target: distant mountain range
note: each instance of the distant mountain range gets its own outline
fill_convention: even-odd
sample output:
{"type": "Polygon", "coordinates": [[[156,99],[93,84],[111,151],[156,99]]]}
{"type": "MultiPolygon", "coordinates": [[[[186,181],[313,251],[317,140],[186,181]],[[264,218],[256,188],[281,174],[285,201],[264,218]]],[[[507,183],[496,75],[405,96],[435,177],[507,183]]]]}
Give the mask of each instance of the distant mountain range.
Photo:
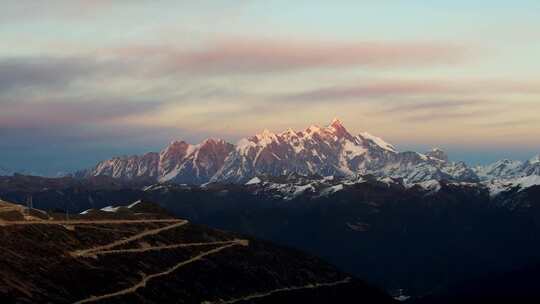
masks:
{"type": "Polygon", "coordinates": [[[10,176],[14,174],[14,171],[5,167],[0,166],[0,176],[10,176]]]}
{"type": "MultiPolygon", "coordinates": [[[[36,176],[45,176],[42,174],[25,170],[18,170],[10,168],[0,165],[0,176],[11,176],[15,174],[31,175],[36,176]]],[[[54,177],[60,177],[58,176],[60,175],[56,176],[54,177]]]]}
{"type": "Polygon", "coordinates": [[[381,178],[390,178],[400,180],[403,185],[410,186],[431,181],[440,181],[474,183],[491,183],[492,187],[511,184],[525,185],[538,182],[536,176],[540,175],[540,155],[526,161],[502,160],[486,166],[470,167],[463,162],[450,162],[445,152],[438,148],[425,153],[406,151],[401,153],[392,145],[380,138],[364,132],[353,136],[338,119],[334,119],[327,127],[313,125],[302,131],[289,130],[276,134],[265,129],[262,133],[241,140],[235,145],[220,139],[207,139],[195,146],[182,141],[175,141],[160,152],[152,152],[142,155],[116,157],[99,163],[93,168],[77,172],[76,176],[82,178],[94,176],[108,176],[123,180],[144,180],[152,183],[159,182],[200,185],[210,182],[229,183],[245,183],[257,176],[285,176],[291,174],[326,177],[331,176],[353,178],[357,176],[372,175],[381,178]]]}

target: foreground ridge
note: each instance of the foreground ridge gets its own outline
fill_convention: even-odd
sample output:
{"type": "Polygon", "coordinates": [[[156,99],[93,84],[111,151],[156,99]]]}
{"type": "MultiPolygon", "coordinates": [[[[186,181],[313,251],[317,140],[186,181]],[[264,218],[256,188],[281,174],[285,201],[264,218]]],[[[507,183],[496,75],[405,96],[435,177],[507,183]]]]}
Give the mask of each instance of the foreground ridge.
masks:
{"type": "MultiPolygon", "coordinates": [[[[287,290],[299,286],[305,288],[322,284],[313,282],[337,282],[348,276],[331,265],[313,256],[240,235],[193,224],[185,220],[173,218],[168,212],[157,205],[143,200],[137,200],[126,206],[115,205],[100,209],[92,208],[102,205],[98,202],[80,214],[69,214],[62,212],[48,212],[0,201],[0,240],[4,250],[0,251],[0,298],[2,303],[92,303],[97,302],[118,303],[139,302],[166,303],[180,301],[187,303],[199,303],[211,299],[231,299],[241,296],[259,294],[261,289],[287,290]],[[212,288],[218,284],[221,288],[212,288]]],[[[316,297],[315,303],[327,303],[333,298],[344,299],[352,297],[379,303],[391,303],[391,298],[383,292],[371,288],[360,280],[352,279],[351,284],[343,287],[329,287],[306,292],[279,294],[287,302],[316,297]]]]}

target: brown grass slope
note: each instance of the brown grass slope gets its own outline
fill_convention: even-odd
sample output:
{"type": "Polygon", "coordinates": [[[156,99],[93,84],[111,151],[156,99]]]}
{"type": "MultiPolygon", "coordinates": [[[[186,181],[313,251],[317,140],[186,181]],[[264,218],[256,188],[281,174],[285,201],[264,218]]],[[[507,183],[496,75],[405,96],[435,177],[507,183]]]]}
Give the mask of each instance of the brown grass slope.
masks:
{"type": "Polygon", "coordinates": [[[48,214],[0,201],[0,303],[273,303],[295,303],[307,301],[311,303],[346,303],[350,300],[372,303],[391,303],[391,299],[383,293],[339,271],[317,258],[295,251],[230,233],[194,225],[184,220],[174,219],[152,204],[142,203],[131,209],[115,213],[93,212],[68,218],[61,214],[48,214]]]}

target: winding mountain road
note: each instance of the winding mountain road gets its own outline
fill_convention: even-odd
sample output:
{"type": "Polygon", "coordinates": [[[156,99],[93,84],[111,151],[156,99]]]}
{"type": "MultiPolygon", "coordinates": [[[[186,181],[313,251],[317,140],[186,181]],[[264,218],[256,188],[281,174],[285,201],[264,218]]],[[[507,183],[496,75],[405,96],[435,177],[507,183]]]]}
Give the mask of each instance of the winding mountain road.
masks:
{"type": "Polygon", "coordinates": [[[112,225],[121,224],[154,223],[170,223],[187,222],[186,220],[172,219],[141,219],[139,220],[43,220],[11,221],[0,220],[0,223],[5,226],[16,225],[74,225],[97,224],[114,224],[112,225]]]}
{"type": "Polygon", "coordinates": [[[208,242],[190,243],[186,243],[169,245],[155,246],[143,248],[126,249],[110,250],[103,250],[92,252],[86,255],[91,255],[91,256],[112,254],[131,253],[137,253],[153,251],[157,251],[171,249],[181,248],[202,246],[215,245],[225,245],[237,243],[244,241],[245,240],[235,239],[236,240],[224,241],[208,242]]]}
{"type": "Polygon", "coordinates": [[[302,286],[297,286],[280,288],[264,292],[252,294],[244,297],[227,300],[203,301],[202,304],[232,304],[243,301],[248,301],[254,299],[270,296],[276,293],[291,291],[301,290],[306,289],[314,289],[324,287],[328,287],[335,286],[348,283],[351,281],[351,278],[345,278],[345,279],[337,281],[325,283],[315,283],[309,284],[302,286]]]}
{"type": "Polygon", "coordinates": [[[145,287],[148,282],[159,277],[165,276],[170,274],[182,267],[202,259],[203,258],[210,255],[215,254],[225,249],[229,248],[233,246],[248,246],[250,241],[244,240],[234,240],[228,244],[206,251],[201,253],[196,256],[184,261],[178,263],[172,267],[162,272],[157,273],[149,275],[144,275],[141,281],[129,288],[124,289],[119,291],[98,296],[92,296],[86,299],[75,302],[75,304],[79,304],[95,302],[111,298],[128,294],[136,292],[139,289],[145,287]]]}
{"type": "MultiPolygon", "coordinates": [[[[144,231],[126,238],[114,241],[108,244],[70,252],[69,254],[75,258],[96,257],[99,255],[105,255],[131,253],[141,253],[155,251],[201,246],[221,245],[221,246],[202,252],[193,257],[178,263],[164,271],[148,275],[144,274],[139,282],[130,287],[114,292],[96,296],[91,296],[85,299],[75,302],[75,304],[92,303],[136,292],[137,290],[146,286],[148,282],[157,278],[168,275],[180,268],[231,247],[236,246],[249,246],[249,241],[244,239],[237,239],[224,241],[184,243],[139,248],[113,249],[114,248],[153,235],[188,224],[190,221],[175,219],[143,219],[139,220],[40,220],[10,221],[0,220],[0,226],[21,225],[97,225],[101,224],[114,225],[160,223],[166,223],[171,224],[161,227],[144,231]]],[[[222,299],[211,301],[203,301],[202,304],[232,304],[259,298],[267,297],[277,293],[290,291],[328,287],[349,283],[352,278],[347,278],[338,281],[323,283],[313,283],[301,286],[285,287],[257,293],[238,298],[226,300],[222,299]]],[[[0,207],[0,212],[5,212],[21,209],[16,207],[0,207]]],[[[102,227],[89,226],[98,229],[102,227]]]]}
{"type": "Polygon", "coordinates": [[[22,207],[0,207],[0,212],[18,211],[21,211],[22,209],[22,207]]]}
{"type": "Polygon", "coordinates": [[[145,231],[127,238],[118,240],[114,242],[104,245],[94,247],[87,249],[74,251],[70,253],[73,257],[95,256],[98,252],[106,251],[115,247],[129,243],[147,236],[154,235],[158,234],[163,231],[173,229],[184,225],[189,222],[186,220],[176,220],[175,223],[167,226],[145,231]]]}

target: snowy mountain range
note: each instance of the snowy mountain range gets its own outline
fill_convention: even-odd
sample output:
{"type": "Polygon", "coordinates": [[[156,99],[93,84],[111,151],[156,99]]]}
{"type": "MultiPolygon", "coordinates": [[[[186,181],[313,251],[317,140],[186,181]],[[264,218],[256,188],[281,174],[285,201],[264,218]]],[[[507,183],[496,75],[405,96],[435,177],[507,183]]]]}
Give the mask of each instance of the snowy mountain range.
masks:
{"type": "Polygon", "coordinates": [[[23,175],[37,176],[48,177],[59,177],[70,176],[71,174],[64,172],[59,172],[55,174],[43,174],[39,172],[29,170],[21,169],[15,169],[9,168],[5,166],[0,165],[0,176],[12,176],[16,174],[23,175]]]}
{"type": "Polygon", "coordinates": [[[502,180],[507,182],[540,175],[540,161],[538,156],[526,162],[503,160],[487,166],[469,167],[463,162],[450,162],[445,152],[437,148],[425,153],[406,151],[401,153],[392,145],[380,138],[365,132],[357,135],[352,135],[337,118],[327,126],[321,127],[314,125],[300,131],[289,129],[280,133],[274,133],[268,130],[254,136],[242,139],[235,145],[220,139],[208,139],[197,145],[192,145],[182,141],[175,141],[160,152],[152,152],[142,155],[116,157],[99,163],[94,168],[78,172],[77,177],[108,176],[125,180],[139,179],[154,182],[167,182],[200,185],[210,182],[231,183],[245,183],[259,176],[286,176],[291,174],[326,177],[330,176],[354,178],[358,176],[370,175],[380,178],[389,178],[396,179],[406,186],[435,181],[474,183],[498,183],[502,180]]]}
{"type": "Polygon", "coordinates": [[[534,175],[540,175],[540,155],[538,155],[525,162],[521,161],[504,159],[491,164],[486,166],[479,166],[475,168],[475,172],[480,178],[484,180],[495,179],[504,179],[524,177],[534,175]]]}
{"type": "Polygon", "coordinates": [[[527,161],[508,160],[508,159],[501,160],[486,166],[479,166],[474,169],[476,174],[481,178],[482,184],[486,185],[490,190],[490,192],[493,196],[505,191],[516,188],[523,189],[540,184],[540,154],[527,161]]]}

